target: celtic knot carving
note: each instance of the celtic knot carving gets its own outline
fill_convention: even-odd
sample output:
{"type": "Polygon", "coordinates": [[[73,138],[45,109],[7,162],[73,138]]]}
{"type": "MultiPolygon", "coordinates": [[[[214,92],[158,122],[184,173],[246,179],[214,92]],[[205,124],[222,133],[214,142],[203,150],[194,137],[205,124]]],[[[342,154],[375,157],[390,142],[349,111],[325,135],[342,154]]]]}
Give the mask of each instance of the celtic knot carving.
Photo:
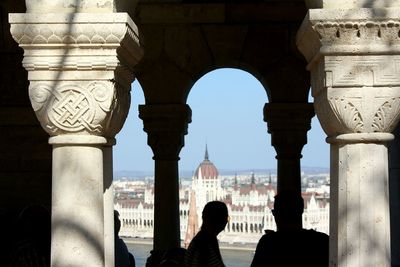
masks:
{"type": "Polygon", "coordinates": [[[331,98],[330,100],[331,106],[338,120],[347,131],[348,132],[359,133],[363,131],[364,125],[363,119],[358,109],[350,102],[343,98],[331,98]]]}
{"type": "Polygon", "coordinates": [[[55,134],[68,133],[85,132],[98,135],[103,134],[108,123],[106,120],[114,106],[116,99],[114,84],[111,82],[91,82],[85,87],[81,87],[75,84],[71,84],[65,83],[52,89],[49,83],[45,83],[33,84],[30,88],[30,97],[32,105],[38,117],[46,131],[53,135],[55,134]]]}
{"type": "Polygon", "coordinates": [[[398,115],[400,110],[400,98],[396,97],[398,98],[391,98],[391,99],[384,102],[378,109],[373,118],[373,122],[371,126],[374,132],[391,132],[397,124],[399,117],[398,115]]]}
{"type": "Polygon", "coordinates": [[[94,116],[94,98],[83,90],[77,87],[73,88],[67,86],[63,88],[55,91],[51,110],[48,114],[50,120],[55,126],[66,131],[75,132],[86,129],[92,132],[100,132],[101,128],[101,125],[92,124],[94,116]]]}

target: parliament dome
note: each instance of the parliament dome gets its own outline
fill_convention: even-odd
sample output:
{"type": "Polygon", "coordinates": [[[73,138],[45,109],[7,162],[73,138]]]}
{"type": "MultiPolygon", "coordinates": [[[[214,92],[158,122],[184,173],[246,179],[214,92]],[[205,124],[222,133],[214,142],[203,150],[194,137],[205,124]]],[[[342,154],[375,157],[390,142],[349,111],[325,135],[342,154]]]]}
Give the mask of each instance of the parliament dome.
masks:
{"type": "Polygon", "coordinates": [[[203,179],[217,179],[219,174],[217,169],[215,166],[209,159],[207,145],[206,147],[205,155],[204,159],[197,168],[194,175],[196,179],[202,178],[203,179]]]}

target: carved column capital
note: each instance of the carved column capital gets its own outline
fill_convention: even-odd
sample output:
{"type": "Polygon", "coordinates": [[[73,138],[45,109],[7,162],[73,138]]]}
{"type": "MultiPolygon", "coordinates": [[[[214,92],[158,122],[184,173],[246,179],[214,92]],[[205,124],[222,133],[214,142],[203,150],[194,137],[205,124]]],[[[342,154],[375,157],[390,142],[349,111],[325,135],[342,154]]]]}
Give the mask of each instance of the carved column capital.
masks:
{"type": "Polygon", "coordinates": [[[139,105],[139,117],[143,120],[144,126],[144,130],[148,135],[148,145],[152,148],[154,155],[153,159],[166,160],[179,160],[179,154],[181,149],[184,145],[184,137],[187,133],[188,123],[191,123],[191,110],[189,106],[185,104],[156,104],[152,105],[139,105]]]}
{"type": "Polygon", "coordinates": [[[79,13],[70,14],[64,13],[36,14],[10,14],[11,32],[14,38],[24,50],[23,66],[28,70],[28,78],[30,82],[29,94],[32,105],[43,128],[52,136],[75,134],[80,135],[95,135],[113,138],[121,128],[128,113],[130,102],[130,87],[134,78],[132,69],[137,63],[142,55],[138,37],[137,28],[128,15],[124,13],[105,13],[101,14],[79,13]]]}
{"type": "Polygon", "coordinates": [[[400,9],[392,8],[390,9],[352,9],[348,10],[340,9],[318,9],[310,10],[303,23],[297,37],[297,45],[309,62],[308,68],[311,72],[312,94],[315,100],[315,110],[324,130],[328,136],[328,141],[363,142],[383,142],[394,138],[390,133],[399,121],[400,101],[400,40],[398,36],[400,29],[400,9]]]}
{"type": "Polygon", "coordinates": [[[307,132],[311,127],[311,120],[314,115],[314,109],[312,103],[267,103],[264,107],[264,121],[266,121],[268,126],[268,131],[271,135],[271,143],[276,149],[278,158],[293,157],[301,157],[301,151],[303,147],[307,142],[307,132]]]}
{"type": "Polygon", "coordinates": [[[397,35],[400,29],[400,8],[380,8],[378,9],[366,8],[360,9],[310,9],[303,22],[297,34],[297,38],[296,42],[299,49],[310,63],[309,68],[312,67],[312,63],[317,63],[323,56],[334,55],[355,55],[388,54],[392,55],[400,53],[400,40],[397,35]]]}

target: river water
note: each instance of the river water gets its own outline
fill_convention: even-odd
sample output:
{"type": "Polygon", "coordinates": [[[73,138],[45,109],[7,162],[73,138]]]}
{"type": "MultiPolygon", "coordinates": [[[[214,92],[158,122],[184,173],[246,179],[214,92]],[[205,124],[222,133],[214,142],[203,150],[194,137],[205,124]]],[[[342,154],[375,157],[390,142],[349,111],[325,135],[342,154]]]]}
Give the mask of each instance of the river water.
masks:
{"type": "MultiPolygon", "coordinates": [[[[221,253],[226,267],[246,267],[250,266],[253,255],[253,251],[249,250],[227,249],[221,249],[221,253]]],[[[127,243],[128,248],[130,252],[134,255],[137,267],[144,267],[147,257],[150,255],[149,252],[152,248],[152,244],[143,244],[127,243]]]]}

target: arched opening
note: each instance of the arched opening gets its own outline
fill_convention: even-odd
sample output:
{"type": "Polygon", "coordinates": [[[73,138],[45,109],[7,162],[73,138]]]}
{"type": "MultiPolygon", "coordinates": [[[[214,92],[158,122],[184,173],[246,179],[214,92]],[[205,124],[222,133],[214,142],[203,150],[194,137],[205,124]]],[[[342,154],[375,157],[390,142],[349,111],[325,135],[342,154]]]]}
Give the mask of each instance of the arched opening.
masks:
{"type": "MultiPolygon", "coordinates": [[[[190,183],[195,169],[204,154],[205,144],[208,146],[209,158],[216,166],[220,172],[220,181],[209,181],[204,188],[204,201],[223,199],[221,191],[215,190],[218,186],[233,187],[236,173],[239,187],[250,189],[252,171],[255,175],[255,190],[268,185],[276,186],[276,151],[271,145],[271,140],[266,123],[263,118],[263,108],[268,99],[265,89],[258,80],[248,73],[237,69],[217,69],[205,75],[194,84],[188,98],[188,104],[192,110],[192,120],[188,128],[188,133],[185,137],[185,145],[181,151],[179,164],[181,196],[189,196],[190,183]]],[[[134,167],[141,166],[139,170],[150,175],[141,177],[146,190],[141,193],[138,187],[131,192],[133,196],[151,194],[143,199],[144,203],[153,205],[154,200],[151,177],[154,169],[153,153],[147,143],[147,134],[142,130],[143,122],[137,118],[138,114],[137,108],[139,104],[144,104],[144,97],[139,83],[135,81],[133,85],[131,109],[123,129],[117,136],[117,144],[114,151],[114,168],[116,172],[134,167]]],[[[238,219],[255,214],[241,214],[231,221],[231,228],[224,233],[238,236],[244,233],[262,234],[263,217],[249,224],[238,219]]],[[[243,212],[253,209],[243,209],[248,204],[251,193],[237,193],[237,202],[230,204],[243,212]]],[[[152,236],[153,230],[153,220],[143,222],[145,229],[148,233],[147,237],[152,236]]],[[[309,160],[315,151],[309,149],[303,151],[303,159],[309,160]]],[[[186,211],[180,210],[181,222],[189,223],[186,211]]],[[[140,220],[130,233],[136,236],[135,228],[143,224],[140,220]]],[[[202,198],[202,193],[196,192],[196,201],[202,198]]],[[[196,214],[200,215],[203,206],[197,203],[199,208],[196,214]]],[[[181,226],[181,238],[187,228],[181,226]]],[[[314,149],[320,149],[321,145],[314,145],[314,149]]],[[[322,139],[319,132],[313,134],[322,139]]],[[[309,138],[309,144],[315,141],[309,138]]]]}
{"type": "Polygon", "coordinates": [[[209,148],[210,156],[219,169],[233,169],[237,168],[244,169],[271,169],[275,167],[274,151],[270,146],[270,138],[263,120],[263,106],[268,101],[266,92],[260,82],[249,73],[238,69],[224,68],[212,71],[200,78],[191,89],[187,102],[192,110],[192,121],[189,126],[188,133],[185,139],[185,146],[181,152],[180,169],[182,178],[183,170],[193,170],[197,163],[201,161],[206,142],[209,148]]]}

